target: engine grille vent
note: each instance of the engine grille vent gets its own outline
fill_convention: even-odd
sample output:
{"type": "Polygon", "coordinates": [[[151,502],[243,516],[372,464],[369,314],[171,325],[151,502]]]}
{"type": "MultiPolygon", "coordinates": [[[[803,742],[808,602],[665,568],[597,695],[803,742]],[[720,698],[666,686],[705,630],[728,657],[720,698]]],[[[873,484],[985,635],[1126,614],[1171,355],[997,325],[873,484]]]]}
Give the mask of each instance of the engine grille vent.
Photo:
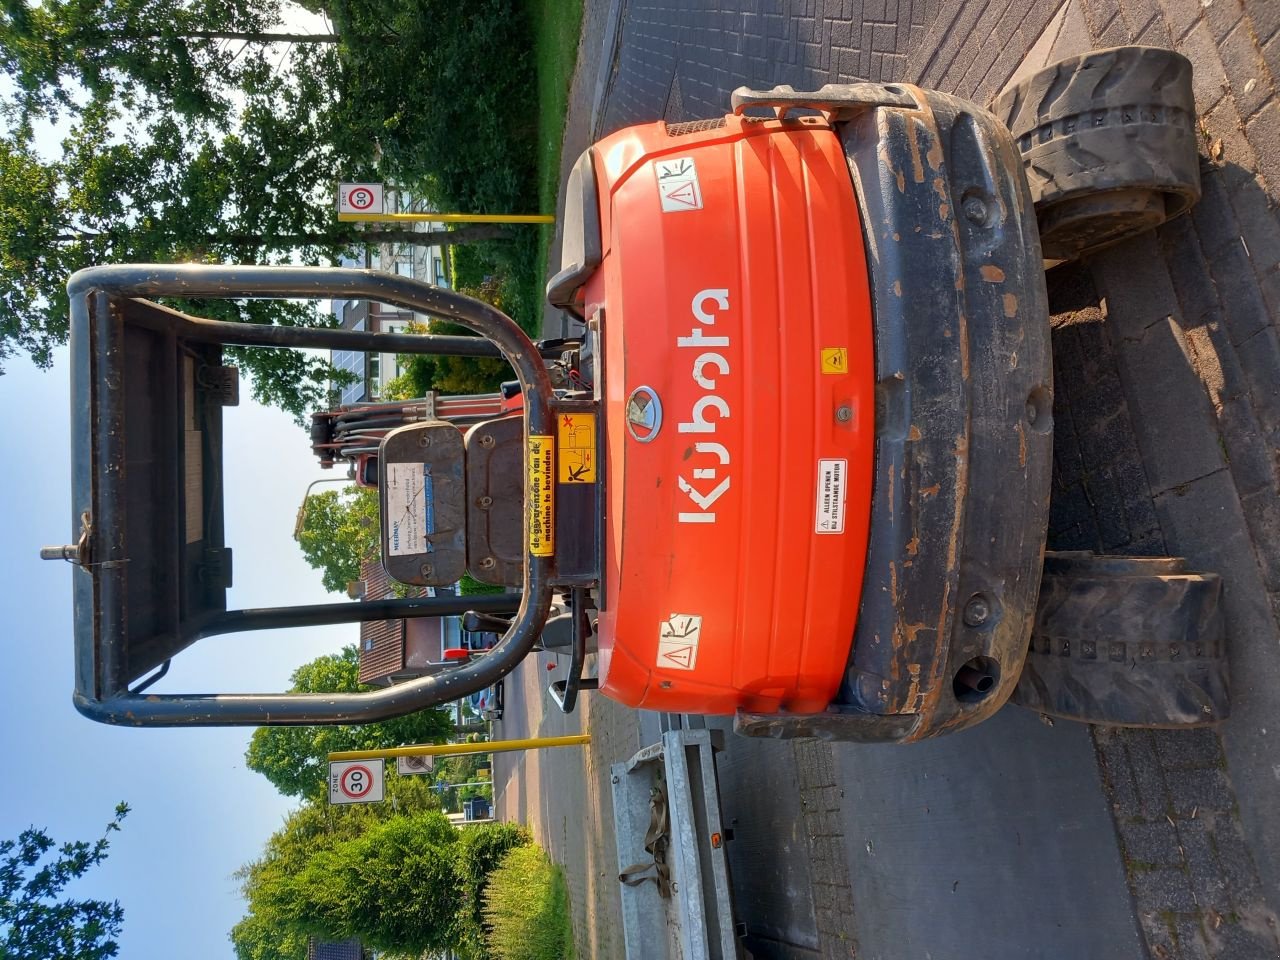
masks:
{"type": "Polygon", "coordinates": [[[718,129],[726,126],[727,120],[723,117],[715,119],[701,120],[666,124],[666,131],[668,135],[674,137],[687,135],[700,132],[718,129]]]}

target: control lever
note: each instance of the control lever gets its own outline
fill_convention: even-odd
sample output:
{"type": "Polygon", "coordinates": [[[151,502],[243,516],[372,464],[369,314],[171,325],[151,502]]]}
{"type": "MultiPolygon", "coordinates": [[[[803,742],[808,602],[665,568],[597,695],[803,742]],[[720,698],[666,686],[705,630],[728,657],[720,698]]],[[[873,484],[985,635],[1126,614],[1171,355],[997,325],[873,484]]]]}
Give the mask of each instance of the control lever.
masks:
{"type": "Polygon", "coordinates": [[[490,614],[473,611],[468,611],[461,617],[461,625],[464,630],[475,633],[495,633],[502,636],[510,627],[512,620],[490,614]]]}
{"type": "Polygon", "coordinates": [[[585,589],[576,588],[572,591],[571,610],[569,614],[571,629],[571,655],[567,679],[553,682],[548,689],[549,694],[564,713],[570,713],[574,710],[580,690],[598,690],[598,679],[582,677],[586,654],[587,640],[592,630],[588,613],[589,595],[585,589]]]}

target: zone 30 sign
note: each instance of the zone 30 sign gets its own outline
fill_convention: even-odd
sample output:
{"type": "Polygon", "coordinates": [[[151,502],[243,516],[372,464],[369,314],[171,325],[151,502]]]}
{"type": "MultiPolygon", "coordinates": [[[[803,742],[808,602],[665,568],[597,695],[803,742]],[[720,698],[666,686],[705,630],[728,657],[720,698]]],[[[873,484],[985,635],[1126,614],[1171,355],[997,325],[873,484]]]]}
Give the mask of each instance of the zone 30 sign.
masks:
{"type": "Polygon", "coordinates": [[[342,804],[379,802],[384,799],[384,760],[368,760],[331,762],[329,766],[329,798],[331,803],[342,804]]]}
{"type": "Polygon", "coordinates": [[[338,191],[338,214],[383,214],[383,183],[340,183],[338,191]]]}

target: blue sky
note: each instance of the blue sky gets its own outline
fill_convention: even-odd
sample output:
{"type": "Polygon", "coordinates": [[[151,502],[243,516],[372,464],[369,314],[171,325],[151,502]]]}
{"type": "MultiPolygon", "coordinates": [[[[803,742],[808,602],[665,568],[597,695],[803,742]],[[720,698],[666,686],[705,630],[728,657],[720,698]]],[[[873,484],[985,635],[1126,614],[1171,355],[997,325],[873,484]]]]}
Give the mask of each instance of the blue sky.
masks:
{"type": "MultiPolygon", "coordinates": [[[[11,737],[3,759],[9,772],[0,802],[0,839],[33,825],[46,828],[57,841],[97,838],[120,800],[133,807],[121,833],[114,835],[109,859],[71,891],[77,896],[119,899],[125,911],[122,958],[231,958],[228,930],[244,914],[234,870],[256,856],[293,804],[243,765],[249,729],[116,729],[83,719],[72,707],[71,566],[37,559],[40,545],[73,542],[70,516],[68,374],[65,349],[57,352],[52,370],[42,372],[22,356],[6,362],[0,380],[0,406],[21,418],[24,428],[6,432],[8,440],[29,450],[0,473],[0,622],[8,659],[0,676],[0,721],[11,737]]],[[[227,545],[233,549],[235,583],[227,598],[230,608],[333,601],[292,540],[293,517],[309,481],[340,476],[315,464],[306,434],[284,414],[252,403],[248,382],[241,382],[241,406],[226,410],[224,459],[227,545]]],[[[285,690],[296,666],[357,639],[357,626],[210,638],[180,654],[156,692],[249,692],[285,690]]],[[[295,6],[286,6],[284,27],[297,32],[328,32],[325,22],[295,6]]],[[[57,152],[60,133],[47,129],[37,137],[44,152],[57,152]]]]}
{"type": "MultiPolygon", "coordinates": [[[[11,837],[30,824],[47,828],[57,841],[96,838],[122,799],[133,811],[112,842],[111,857],[74,890],[77,895],[119,899],[125,911],[122,958],[227,958],[234,955],[225,935],[244,912],[233,872],[257,853],[292,805],[243,764],[249,730],[118,730],[85,720],[72,707],[71,566],[37,559],[40,545],[71,542],[67,362],[62,349],[51,371],[39,371],[25,357],[9,360],[0,379],[0,405],[26,424],[6,435],[29,452],[11,458],[0,479],[0,577],[0,616],[8,661],[0,676],[0,722],[11,734],[3,759],[9,773],[0,806],[0,837],[11,837]]],[[[225,411],[227,542],[234,552],[235,584],[228,598],[231,607],[332,601],[290,537],[296,509],[310,479],[339,475],[319,468],[310,454],[308,438],[285,414],[251,403],[248,383],[242,383],[242,406],[225,411]]],[[[355,625],[207,639],[179,655],[157,691],[187,692],[283,690],[297,665],[355,640],[355,625]]]]}

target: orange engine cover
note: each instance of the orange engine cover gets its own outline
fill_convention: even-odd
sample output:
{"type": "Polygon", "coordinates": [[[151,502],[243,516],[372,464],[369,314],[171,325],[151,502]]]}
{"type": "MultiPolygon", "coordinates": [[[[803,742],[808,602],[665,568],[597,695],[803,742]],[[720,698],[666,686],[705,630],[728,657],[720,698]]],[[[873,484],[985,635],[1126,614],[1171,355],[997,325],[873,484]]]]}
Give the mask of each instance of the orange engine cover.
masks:
{"type": "Polygon", "coordinates": [[[662,123],[622,130],[594,147],[604,260],[586,287],[585,312],[601,323],[607,447],[606,551],[599,634],[601,690],[630,706],[700,713],[820,711],[830,702],[843,676],[857,616],[867,544],[874,450],[874,386],[872,315],[862,230],[851,178],[836,134],[817,117],[781,122],[729,117],[686,133],[662,123]]]}

